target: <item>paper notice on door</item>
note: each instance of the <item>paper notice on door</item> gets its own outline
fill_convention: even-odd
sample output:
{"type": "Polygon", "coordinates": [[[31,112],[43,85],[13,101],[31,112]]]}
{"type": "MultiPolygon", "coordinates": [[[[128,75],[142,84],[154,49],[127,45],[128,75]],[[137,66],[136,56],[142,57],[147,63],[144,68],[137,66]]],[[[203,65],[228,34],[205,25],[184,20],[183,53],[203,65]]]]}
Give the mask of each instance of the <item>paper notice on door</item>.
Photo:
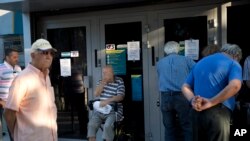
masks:
{"type": "Polygon", "coordinates": [[[128,60],[134,60],[132,61],[139,60],[140,60],[140,42],[138,41],[135,41],[131,42],[127,42],[127,50],[128,60]]]}
{"type": "Polygon", "coordinates": [[[190,40],[185,40],[185,56],[189,57],[194,60],[198,60],[199,58],[199,40],[196,40],[192,39],[190,40]]]}
{"type": "Polygon", "coordinates": [[[64,58],[66,59],[60,59],[60,68],[61,76],[65,77],[70,76],[71,76],[71,60],[68,58],[64,58]]]}

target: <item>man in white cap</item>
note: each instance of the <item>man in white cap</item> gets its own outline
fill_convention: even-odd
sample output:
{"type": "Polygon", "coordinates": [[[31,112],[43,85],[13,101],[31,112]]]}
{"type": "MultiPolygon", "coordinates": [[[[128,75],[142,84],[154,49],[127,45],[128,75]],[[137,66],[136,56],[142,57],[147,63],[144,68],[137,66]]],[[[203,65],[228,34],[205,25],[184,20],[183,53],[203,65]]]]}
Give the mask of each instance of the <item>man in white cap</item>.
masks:
{"type": "Polygon", "coordinates": [[[38,39],[32,44],[31,51],[31,62],[14,80],[10,88],[9,96],[6,103],[4,115],[9,129],[12,137],[14,138],[14,141],[57,141],[57,126],[56,122],[57,112],[55,101],[53,88],[50,81],[49,75],[49,68],[51,65],[56,49],[52,48],[51,44],[47,40],[43,39],[38,39]]]}

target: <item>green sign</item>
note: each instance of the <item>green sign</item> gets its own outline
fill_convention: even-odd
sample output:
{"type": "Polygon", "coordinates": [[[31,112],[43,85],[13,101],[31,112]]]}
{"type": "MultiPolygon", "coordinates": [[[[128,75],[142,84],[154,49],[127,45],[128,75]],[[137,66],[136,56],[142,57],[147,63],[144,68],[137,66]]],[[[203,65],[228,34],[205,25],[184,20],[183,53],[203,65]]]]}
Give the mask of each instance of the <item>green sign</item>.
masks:
{"type": "Polygon", "coordinates": [[[61,52],[61,57],[70,57],[71,55],[71,53],[69,52],[61,52]]]}
{"type": "Polygon", "coordinates": [[[112,65],[114,72],[115,75],[126,75],[126,49],[122,48],[124,49],[112,50],[106,50],[106,64],[111,65],[112,65]]]}

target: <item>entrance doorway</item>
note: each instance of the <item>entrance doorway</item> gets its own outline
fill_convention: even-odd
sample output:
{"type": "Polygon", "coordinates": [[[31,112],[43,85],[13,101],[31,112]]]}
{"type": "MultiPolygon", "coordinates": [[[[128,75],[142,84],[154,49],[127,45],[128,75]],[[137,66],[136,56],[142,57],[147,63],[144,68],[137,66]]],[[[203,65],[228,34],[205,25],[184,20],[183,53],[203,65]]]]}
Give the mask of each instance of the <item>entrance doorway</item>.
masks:
{"type": "MultiPolygon", "coordinates": [[[[161,19],[162,23],[161,24],[162,27],[164,27],[161,35],[159,38],[163,37],[163,39],[159,41],[160,45],[155,52],[156,52],[156,56],[160,56],[155,58],[157,61],[162,58],[164,57],[164,44],[169,41],[173,41],[180,42],[192,39],[199,40],[199,59],[194,61],[198,61],[201,57],[201,52],[203,48],[207,45],[207,16],[201,16],[193,17],[189,16],[181,18],[166,18],[167,16],[161,19]]],[[[157,118],[161,120],[157,120],[155,115],[152,115],[152,119],[156,119],[155,120],[153,120],[158,122],[154,124],[158,124],[160,129],[160,132],[153,132],[154,138],[159,137],[158,141],[159,140],[164,140],[164,131],[165,129],[163,125],[162,118],[161,118],[157,118]]],[[[178,139],[176,140],[182,140],[182,136],[179,131],[176,131],[178,139]]],[[[160,110],[155,114],[161,115],[158,117],[161,117],[162,114],[160,110]]],[[[161,99],[160,101],[159,99],[157,104],[159,109],[161,99]]],[[[177,122],[177,124],[175,124],[179,127],[176,129],[181,130],[178,124],[177,122]]],[[[157,102],[153,101],[152,105],[156,103],[157,102]]],[[[176,17],[180,17],[177,14],[176,17]]],[[[184,56],[184,51],[183,54],[184,56]]],[[[157,89],[158,91],[158,86],[157,89]]]]}
{"type": "Polygon", "coordinates": [[[199,59],[201,59],[201,52],[203,49],[207,44],[207,16],[199,16],[197,17],[190,17],[182,18],[170,19],[166,19],[164,20],[165,36],[165,43],[172,40],[175,41],[179,42],[187,40],[193,40],[191,39],[199,40],[199,59]]]}
{"type": "Polygon", "coordinates": [[[106,64],[109,64],[113,66],[115,74],[120,77],[124,80],[125,88],[125,100],[123,101],[124,111],[124,119],[123,123],[124,125],[124,129],[127,134],[130,134],[135,141],[145,141],[144,120],[144,106],[143,83],[143,71],[142,60],[143,62],[142,53],[142,31],[141,22],[131,22],[127,23],[107,24],[105,26],[105,46],[111,45],[115,45],[115,50],[123,50],[125,56],[122,56],[122,54],[116,54],[114,57],[113,53],[111,54],[112,51],[107,51],[106,47],[106,64]],[[128,42],[133,43],[139,43],[139,50],[137,50],[139,54],[139,58],[130,60],[127,53],[128,46],[128,42]]]}
{"type": "MultiPolygon", "coordinates": [[[[227,42],[233,44],[237,44],[242,50],[242,58],[240,62],[241,65],[244,71],[244,63],[247,57],[250,56],[250,50],[248,40],[249,40],[249,36],[244,36],[250,33],[250,29],[249,25],[250,21],[245,18],[249,16],[250,7],[250,3],[246,5],[240,5],[229,7],[227,9],[227,42]]],[[[249,119],[248,110],[249,112],[249,107],[244,105],[248,105],[250,102],[250,94],[249,96],[250,90],[246,85],[246,81],[243,81],[243,84],[240,91],[238,93],[236,99],[240,106],[240,108],[235,108],[234,112],[233,113],[233,123],[231,127],[231,131],[232,133],[230,137],[231,140],[237,140],[237,136],[236,138],[233,133],[238,129],[242,128],[243,129],[250,129],[249,119]]]]}
{"type": "Polygon", "coordinates": [[[76,138],[81,139],[86,138],[88,117],[87,108],[87,90],[83,86],[83,76],[87,76],[87,61],[86,38],[86,27],[74,27],[70,28],[65,28],[47,29],[47,36],[53,47],[57,49],[57,55],[54,59],[52,64],[51,73],[51,81],[53,86],[55,90],[56,103],[58,111],[58,117],[57,121],[58,127],[58,134],[59,138],[76,138]],[[60,59],[66,59],[70,61],[71,72],[69,76],[61,76],[60,63],[60,59]],[[72,55],[73,52],[76,55],[72,55]]]}

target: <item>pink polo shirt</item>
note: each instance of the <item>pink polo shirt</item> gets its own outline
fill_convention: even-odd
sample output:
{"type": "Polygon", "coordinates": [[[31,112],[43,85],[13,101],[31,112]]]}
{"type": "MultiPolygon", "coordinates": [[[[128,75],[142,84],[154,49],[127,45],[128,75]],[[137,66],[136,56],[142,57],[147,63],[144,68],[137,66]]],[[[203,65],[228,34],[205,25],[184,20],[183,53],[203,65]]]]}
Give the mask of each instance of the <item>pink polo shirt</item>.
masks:
{"type": "Polygon", "coordinates": [[[48,74],[45,81],[44,75],[41,71],[37,69],[30,64],[14,79],[14,80],[10,90],[9,96],[6,104],[6,108],[16,111],[16,122],[14,130],[14,140],[17,141],[57,141],[57,125],[56,121],[57,115],[57,111],[55,103],[54,92],[48,74]]]}

